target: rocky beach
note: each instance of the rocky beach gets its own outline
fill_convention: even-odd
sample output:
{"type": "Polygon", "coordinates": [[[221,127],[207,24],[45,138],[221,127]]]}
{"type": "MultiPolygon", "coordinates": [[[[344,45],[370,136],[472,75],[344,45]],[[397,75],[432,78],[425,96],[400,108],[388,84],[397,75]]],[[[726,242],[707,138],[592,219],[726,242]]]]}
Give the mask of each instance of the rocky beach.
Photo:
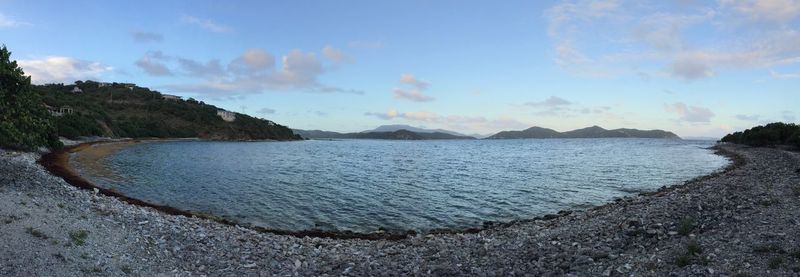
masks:
{"type": "Polygon", "coordinates": [[[800,171],[800,153],[770,148],[753,148],[734,145],[720,145],[718,150],[735,161],[725,171],[695,179],[679,186],[664,188],[656,192],[622,198],[612,203],[586,210],[567,211],[534,219],[505,224],[488,225],[480,232],[415,235],[399,240],[341,239],[279,235],[191,216],[169,214],[154,208],[134,205],[96,191],[78,188],[51,174],[36,162],[41,154],[0,150],[0,276],[96,275],[101,276],[259,276],[282,275],[322,276],[405,275],[474,275],[478,276],[523,275],[627,276],[632,275],[775,276],[797,276],[800,271],[800,171]]]}

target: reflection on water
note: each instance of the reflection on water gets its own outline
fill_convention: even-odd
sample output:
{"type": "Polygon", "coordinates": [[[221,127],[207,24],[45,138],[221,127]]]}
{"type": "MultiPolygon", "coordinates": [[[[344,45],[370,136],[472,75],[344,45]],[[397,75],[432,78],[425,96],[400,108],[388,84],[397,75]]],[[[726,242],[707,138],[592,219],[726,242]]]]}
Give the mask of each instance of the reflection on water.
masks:
{"type": "Polygon", "coordinates": [[[729,161],[705,149],[712,142],[651,139],[547,139],[535,140],[380,141],[366,140],[279,142],[218,142],[198,141],[137,144],[120,150],[102,160],[121,180],[116,180],[88,171],[89,178],[102,186],[110,186],[130,196],[187,210],[201,212],[273,229],[299,230],[316,228],[368,232],[380,229],[425,231],[436,228],[465,228],[478,226],[485,221],[505,221],[534,217],[564,209],[581,208],[601,204],[617,197],[675,184],[723,168],[729,161]]]}

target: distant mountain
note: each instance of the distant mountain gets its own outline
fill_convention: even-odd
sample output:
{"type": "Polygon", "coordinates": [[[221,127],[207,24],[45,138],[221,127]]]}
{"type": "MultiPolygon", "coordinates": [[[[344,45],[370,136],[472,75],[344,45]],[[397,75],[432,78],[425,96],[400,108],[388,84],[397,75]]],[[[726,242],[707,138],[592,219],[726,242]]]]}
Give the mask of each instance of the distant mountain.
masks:
{"type": "Polygon", "coordinates": [[[716,141],[720,139],[719,137],[712,137],[696,136],[693,136],[689,137],[683,137],[683,139],[688,140],[703,140],[716,141]]]}
{"type": "Polygon", "coordinates": [[[320,138],[329,138],[333,139],[344,138],[348,138],[347,134],[329,131],[315,130],[292,129],[293,132],[305,138],[317,139],[320,138]]]}
{"type": "Polygon", "coordinates": [[[305,138],[314,139],[377,139],[400,140],[431,140],[454,139],[476,139],[473,137],[440,132],[415,132],[403,129],[394,131],[376,132],[372,131],[353,133],[342,133],[317,130],[307,130],[293,129],[293,132],[305,138]]]}
{"type": "Polygon", "coordinates": [[[383,125],[371,130],[364,131],[361,133],[376,132],[393,132],[401,130],[405,130],[417,133],[442,133],[449,134],[457,136],[467,136],[467,135],[453,131],[441,129],[429,129],[416,127],[408,125],[398,124],[393,125],[383,125]]]}
{"type": "Polygon", "coordinates": [[[532,138],[536,138],[540,139],[545,138],[657,138],[680,139],[680,137],[671,132],[660,130],[645,130],[629,129],[625,128],[609,130],[596,126],[589,127],[565,132],[561,133],[551,129],[537,127],[533,127],[520,131],[503,131],[489,137],[486,139],[509,139],[532,138]]]}
{"type": "Polygon", "coordinates": [[[455,135],[447,133],[437,132],[430,133],[426,132],[414,132],[402,129],[392,132],[378,132],[354,133],[348,134],[353,136],[353,138],[366,139],[380,139],[403,140],[432,140],[455,139],[476,139],[473,137],[455,135]]]}
{"type": "Polygon", "coordinates": [[[546,138],[559,138],[561,134],[554,130],[545,128],[537,127],[533,127],[520,131],[503,131],[491,136],[490,136],[485,139],[510,139],[533,138],[537,138],[541,139],[546,138]]]}

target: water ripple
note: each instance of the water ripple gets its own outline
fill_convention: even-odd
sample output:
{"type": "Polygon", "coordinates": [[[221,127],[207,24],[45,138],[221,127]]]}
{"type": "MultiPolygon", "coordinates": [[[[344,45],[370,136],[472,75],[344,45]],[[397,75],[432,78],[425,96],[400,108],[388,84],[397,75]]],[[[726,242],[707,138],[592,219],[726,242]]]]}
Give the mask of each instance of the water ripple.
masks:
{"type": "Polygon", "coordinates": [[[412,229],[422,231],[441,228],[476,228],[484,221],[504,221],[529,218],[570,208],[584,208],[606,202],[618,197],[679,183],[697,176],[707,174],[726,165],[727,161],[705,149],[710,142],[648,139],[550,139],[533,140],[417,141],[413,142],[362,140],[247,143],[194,141],[139,144],[119,151],[105,160],[115,177],[87,176],[100,185],[114,188],[130,196],[183,209],[202,212],[274,229],[299,230],[316,228],[368,232],[380,229],[399,230],[412,229]]]}

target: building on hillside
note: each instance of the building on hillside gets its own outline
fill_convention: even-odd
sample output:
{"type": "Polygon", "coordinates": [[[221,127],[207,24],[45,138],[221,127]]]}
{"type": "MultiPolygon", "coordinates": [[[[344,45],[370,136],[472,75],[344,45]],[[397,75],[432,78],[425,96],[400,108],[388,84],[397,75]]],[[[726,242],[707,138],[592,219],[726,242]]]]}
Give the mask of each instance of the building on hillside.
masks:
{"type": "Polygon", "coordinates": [[[75,111],[69,106],[63,106],[59,108],[54,107],[44,104],[45,107],[52,116],[54,116],[58,117],[69,114],[71,114],[75,111]]]}
{"type": "Polygon", "coordinates": [[[76,86],[74,86],[74,88],[69,92],[76,93],[83,93],[83,91],[80,87],[76,86]]]}
{"type": "Polygon", "coordinates": [[[162,94],[162,99],[166,100],[177,101],[183,99],[179,96],[166,94],[162,94]]]}
{"type": "Polygon", "coordinates": [[[221,117],[224,121],[229,122],[235,121],[235,113],[228,111],[222,110],[218,110],[217,113],[217,115],[221,117]]]}
{"type": "Polygon", "coordinates": [[[98,87],[105,87],[110,86],[113,84],[106,82],[99,82],[98,85],[98,87]]]}
{"type": "Polygon", "coordinates": [[[61,113],[63,115],[67,114],[71,114],[75,111],[69,106],[63,106],[59,108],[59,113],[61,113]]]}

